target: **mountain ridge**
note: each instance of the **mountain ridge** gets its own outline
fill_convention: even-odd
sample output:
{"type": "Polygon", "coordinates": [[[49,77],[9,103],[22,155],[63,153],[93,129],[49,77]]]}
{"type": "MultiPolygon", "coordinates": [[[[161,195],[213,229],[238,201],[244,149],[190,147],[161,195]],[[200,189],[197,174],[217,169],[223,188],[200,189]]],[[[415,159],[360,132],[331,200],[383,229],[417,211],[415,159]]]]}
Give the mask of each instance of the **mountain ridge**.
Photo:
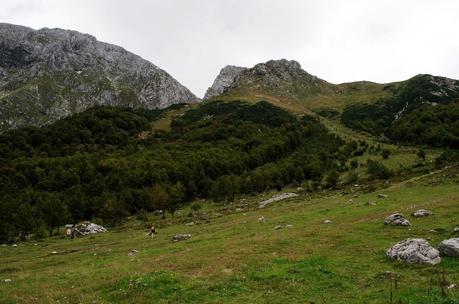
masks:
{"type": "Polygon", "coordinates": [[[166,72],[150,62],[118,46],[99,41],[93,36],[70,30],[44,28],[36,30],[27,27],[4,23],[0,23],[0,57],[0,131],[30,125],[43,125],[69,115],[77,113],[96,105],[103,105],[153,108],[164,108],[177,103],[192,103],[200,101],[195,95],[166,72]]]}

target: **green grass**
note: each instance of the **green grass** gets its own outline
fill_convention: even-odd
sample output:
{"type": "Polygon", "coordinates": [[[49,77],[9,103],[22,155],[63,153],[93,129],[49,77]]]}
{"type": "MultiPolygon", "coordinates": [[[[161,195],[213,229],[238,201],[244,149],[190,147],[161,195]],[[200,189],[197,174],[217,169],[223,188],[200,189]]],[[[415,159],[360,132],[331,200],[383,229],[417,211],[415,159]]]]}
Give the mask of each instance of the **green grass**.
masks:
{"type": "MultiPolygon", "coordinates": [[[[452,237],[453,227],[459,224],[459,181],[456,168],[395,183],[386,188],[366,193],[360,187],[351,187],[341,191],[318,194],[303,194],[297,198],[275,203],[264,209],[257,209],[255,204],[274,193],[267,193],[225,205],[204,204],[199,216],[192,219],[188,217],[188,208],[181,210],[177,216],[166,220],[154,219],[160,226],[158,237],[151,239],[146,236],[145,224],[132,218],[121,227],[107,233],[73,240],[55,237],[39,242],[31,241],[20,243],[17,248],[0,246],[0,303],[311,303],[389,303],[390,283],[385,271],[397,272],[401,277],[394,295],[394,303],[455,303],[443,301],[437,282],[442,271],[449,283],[459,283],[459,259],[444,258],[439,266],[404,265],[390,260],[385,256],[385,250],[398,241],[410,237],[430,238],[431,244],[435,246],[443,239],[452,237]],[[428,218],[412,219],[412,228],[387,227],[382,224],[384,217],[392,212],[400,211],[408,215],[418,208],[427,208],[436,214],[428,218]],[[192,233],[192,239],[174,244],[170,238],[177,233],[192,233]],[[129,257],[128,253],[134,249],[139,251],[135,257],[129,257]],[[378,200],[377,193],[388,194],[387,198],[378,200]],[[261,216],[266,217],[266,223],[260,224],[257,219],[261,216]],[[192,226],[183,225],[193,220],[198,223],[192,226]],[[365,202],[377,202],[374,206],[366,206],[365,202]],[[323,224],[324,219],[330,219],[332,224],[323,224]],[[275,230],[275,225],[282,225],[283,229],[275,230]],[[439,233],[431,232],[435,229],[441,228],[439,233]],[[9,284],[3,279],[12,279],[9,284]]],[[[459,289],[452,289],[447,291],[450,299],[459,301],[459,289]]]]}

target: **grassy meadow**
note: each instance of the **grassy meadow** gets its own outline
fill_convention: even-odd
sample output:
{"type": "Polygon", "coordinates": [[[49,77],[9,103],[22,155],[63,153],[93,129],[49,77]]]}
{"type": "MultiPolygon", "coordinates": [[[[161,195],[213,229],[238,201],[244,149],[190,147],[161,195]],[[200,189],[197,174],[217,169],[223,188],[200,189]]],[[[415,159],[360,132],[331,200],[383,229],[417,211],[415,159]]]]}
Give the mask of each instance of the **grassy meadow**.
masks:
{"type": "Polygon", "coordinates": [[[40,241],[29,241],[13,246],[0,246],[0,303],[391,303],[391,291],[393,303],[456,303],[459,299],[458,288],[446,289],[445,284],[459,283],[459,259],[443,258],[441,264],[434,266],[406,265],[387,259],[384,251],[400,240],[410,237],[426,237],[434,247],[442,240],[453,236],[453,228],[459,224],[459,181],[457,168],[450,168],[400,182],[353,185],[339,191],[331,191],[314,194],[299,192],[299,196],[258,209],[256,204],[274,193],[242,198],[228,205],[203,202],[203,209],[190,218],[188,209],[181,210],[174,217],[161,220],[159,216],[150,215],[150,220],[159,226],[159,234],[153,239],[146,236],[148,223],[130,217],[121,227],[111,229],[108,233],[74,239],[57,236],[40,241]],[[418,208],[426,208],[434,212],[434,216],[416,219],[409,217],[412,227],[387,227],[382,224],[385,217],[396,210],[408,215],[418,208]],[[192,239],[173,243],[170,238],[178,233],[192,233],[192,239]],[[258,221],[260,216],[265,216],[265,224],[258,221]],[[377,198],[380,193],[386,194],[388,198],[377,198]],[[138,251],[134,256],[128,255],[133,249],[138,251]],[[184,225],[193,221],[195,225],[184,225]]]}

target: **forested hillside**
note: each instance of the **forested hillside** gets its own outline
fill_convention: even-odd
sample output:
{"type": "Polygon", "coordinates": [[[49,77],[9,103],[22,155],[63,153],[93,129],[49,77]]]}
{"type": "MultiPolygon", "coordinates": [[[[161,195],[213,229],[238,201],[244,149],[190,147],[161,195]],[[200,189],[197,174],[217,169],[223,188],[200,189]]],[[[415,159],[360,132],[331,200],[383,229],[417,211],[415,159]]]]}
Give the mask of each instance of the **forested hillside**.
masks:
{"type": "Polygon", "coordinates": [[[160,209],[173,214],[178,207],[195,198],[210,198],[216,201],[231,200],[239,193],[249,194],[258,193],[271,188],[279,189],[288,184],[305,180],[320,181],[324,175],[340,169],[356,147],[347,145],[326,130],[315,118],[308,116],[297,117],[266,102],[251,104],[235,102],[210,102],[189,110],[172,122],[170,131],[158,131],[151,128],[152,123],[168,110],[138,110],[101,107],[92,109],[41,128],[29,128],[11,131],[0,136],[0,241],[7,241],[19,236],[24,238],[31,233],[52,233],[55,228],[65,223],[83,220],[98,219],[108,224],[119,224],[126,215],[160,209]]]}
{"type": "Polygon", "coordinates": [[[384,89],[393,92],[393,97],[380,100],[373,104],[354,104],[347,107],[340,118],[343,124],[354,129],[368,132],[377,136],[383,135],[396,143],[420,144],[441,147],[459,148],[459,130],[458,126],[459,114],[459,105],[457,101],[459,97],[458,81],[429,75],[419,75],[403,83],[389,85],[384,89]]]}

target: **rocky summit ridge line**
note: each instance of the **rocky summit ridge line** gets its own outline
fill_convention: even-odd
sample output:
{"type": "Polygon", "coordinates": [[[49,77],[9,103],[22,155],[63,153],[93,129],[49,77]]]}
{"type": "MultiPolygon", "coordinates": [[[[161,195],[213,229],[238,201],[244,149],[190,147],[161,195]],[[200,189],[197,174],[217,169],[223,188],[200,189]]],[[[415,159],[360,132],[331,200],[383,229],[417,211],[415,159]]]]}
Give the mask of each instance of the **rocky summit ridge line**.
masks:
{"type": "Polygon", "coordinates": [[[0,131],[27,126],[37,126],[46,124],[66,116],[77,113],[94,106],[103,105],[150,108],[164,108],[176,103],[192,103],[200,101],[195,95],[166,72],[148,61],[118,46],[98,41],[94,36],[69,30],[45,28],[38,30],[12,24],[0,23],[0,131]]]}

